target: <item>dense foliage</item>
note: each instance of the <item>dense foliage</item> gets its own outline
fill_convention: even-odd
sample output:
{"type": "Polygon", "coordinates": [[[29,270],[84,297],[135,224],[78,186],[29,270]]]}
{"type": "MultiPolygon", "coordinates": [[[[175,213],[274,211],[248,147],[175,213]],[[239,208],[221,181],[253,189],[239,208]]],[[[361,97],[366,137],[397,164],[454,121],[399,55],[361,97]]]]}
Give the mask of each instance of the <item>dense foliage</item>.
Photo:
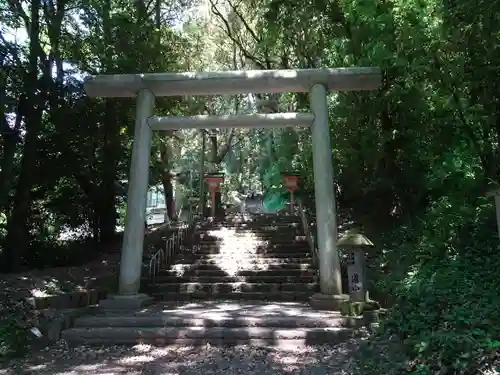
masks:
{"type": "MultiPolygon", "coordinates": [[[[385,335],[392,334],[391,356],[387,363],[364,360],[363,370],[378,373],[476,373],[495,354],[500,300],[497,296],[498,242],[493,203],[484,193],[498,185],[500,162],[500,113],[499,64],[500,2],[496,0],[468,2],[463,0],[378,1],[340,0],[335,1],[213,0],[200,4],[187,1],[53,0],[0,0],[0,210],[1,266],[7,271],[78,261],[79,246],[68,255],[68,245],[58,240],[61,231],[84,227],[94,243],[104,245],[115,239],[115,227],[123,218],[123,203],[133,132],[133,106],[131,101],[90,99],[82,91],[82,74],[202,70],[304,68],[331,66],[380,66],[384,72],[382,88],[374,93],[340,93],[330,95],[330,118],[338,204],[344,216],[358,223],[377,246],[374,262],[376,285],[373,295],[390,294],[395,305],[370,350],[374,353],[383,345],[385,335]]],[[[296,129],[256,130],[222,130],[201,132],[190,130],[156,134],[151,161],[151,184],[162,184],[166,192],[172,192],[172,175],[180,171],[192,172],[182,183],[186,196],[199,194],[200,159],[205,159],[205,170],[224,171],[229,177],[222,194],[262,186],[267,190],[277,189],[280,171],[291,170],[302,174],[302,193],[313,204],[312,153],[309,130],[296,129]]],[[[300,111],[309,109],[306,95],[279,95],[158,99],[157,112],[172,115],[248,113],[256,111],[263,100],[272,100],[272,110],[300,111]]]]}

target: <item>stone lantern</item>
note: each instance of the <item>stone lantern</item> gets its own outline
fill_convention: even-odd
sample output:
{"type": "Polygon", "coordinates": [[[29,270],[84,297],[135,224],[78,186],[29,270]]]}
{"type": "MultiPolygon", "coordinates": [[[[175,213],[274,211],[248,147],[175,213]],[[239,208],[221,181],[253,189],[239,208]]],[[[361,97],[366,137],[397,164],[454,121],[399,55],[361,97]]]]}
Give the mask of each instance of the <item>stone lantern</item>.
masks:
{"type": "Polygon", "coordinates": [[[363,314],[364,319],[366,324],[370,324],[378,321],[379,317],[380,306],[378,302],[370,299],[366,287],[365,262],[365,257],[366,251],[374,246],[372,242],[367,237],[355,230],[350,230],[341,238],[337,242],[338,247],[345,249],[348,253],[348,262],[347,266],[348,276],[348,283],[350,299],[348,306],[348,315],[356,315],[363,314]]]}
{"type": "Polygon", "coordinates": [[[365,254],[367,249],[374,246],[372,242],[367,237],[355,230],[349,230],[343,237],[338,240],[337,245],[340,248],[344,248],[348,253],[347,271],[348,275],[348,280],[350,300],[353,302],[366,302],[368,298],[367,297],[365,274],[365,254]]]}

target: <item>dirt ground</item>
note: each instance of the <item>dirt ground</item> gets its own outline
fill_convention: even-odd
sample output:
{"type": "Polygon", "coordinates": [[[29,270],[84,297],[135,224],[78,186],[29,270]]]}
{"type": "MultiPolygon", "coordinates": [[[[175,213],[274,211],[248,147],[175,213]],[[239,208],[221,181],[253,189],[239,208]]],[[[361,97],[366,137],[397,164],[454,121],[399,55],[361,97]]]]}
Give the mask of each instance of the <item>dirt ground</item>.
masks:
{"type": "Polygon", "coordinates": [[[63,341],[59,345],[34,354],[28,359],[21,361],[12,361],[0,371],[0,375],[32,374],[43,375],[113,375],[117,374],[138,375],[207,375],[211,374],[226,375],[280,375],[293,374],[316,375],[348,375],[354,373],[353,356],[358,347],[359,341],[354,339],[342,344],[299,348],[287,347],[276,348],[239,346],[232,348],[223,348],[207,346],[201,347],[158,347],[147,345],[137,345],[133,347],[86,347],[68,348],[63,341]]]}
{"type": "MultiPolygon", "coordinates": [[[[0,274],[0,298],[8,298],[17,300],[22,298],[31,297],[45,297],[78,291],[83,291],[98,288],[103,284],[107,284],[116,279],[119,271],[120,253],[120,242],[107,250],[98,258],[82,266],[68,267],[47,268],[42,270],[31,270],[19,273],[5,274],[0,274]]],[[[169,235],[167,234],[175,228],[168,228],[163,225],[150,228],[145,238],[145,256],[156,248],[153,242],[158,240],[158,236],[169,235]]]]}

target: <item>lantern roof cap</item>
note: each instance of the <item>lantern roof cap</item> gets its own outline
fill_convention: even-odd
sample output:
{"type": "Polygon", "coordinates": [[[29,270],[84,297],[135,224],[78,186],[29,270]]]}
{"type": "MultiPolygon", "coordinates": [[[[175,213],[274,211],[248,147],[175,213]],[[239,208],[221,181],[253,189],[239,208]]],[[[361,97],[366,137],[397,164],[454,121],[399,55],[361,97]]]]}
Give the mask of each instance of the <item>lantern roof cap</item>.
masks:
{"type": "Polygon", "coordinates": [[[205,177],[223,177],[226,175],[222,172],[206,172],[205,175],[205,177]]]}
{"type": "Polygon", "coordinates": [[[281,174],[282,176],[287,177],[300,177],[301,174],[299,172],[295,171],[282,171],[281,174]]]}
{"type": "Polygon", "coordinates": [[[339,247],[373,247],[374,245],[370,240],[357,229],[351,229],[346,231],[342,237],[336,242],[339,247]]]}

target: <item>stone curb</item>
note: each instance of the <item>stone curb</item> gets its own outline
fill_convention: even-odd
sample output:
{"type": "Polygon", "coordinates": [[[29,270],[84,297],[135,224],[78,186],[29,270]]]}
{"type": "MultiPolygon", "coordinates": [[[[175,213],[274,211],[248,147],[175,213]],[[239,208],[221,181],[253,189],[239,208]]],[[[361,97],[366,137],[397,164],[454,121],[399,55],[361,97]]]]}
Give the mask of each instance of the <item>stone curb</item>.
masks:
{"type": "Polygon", "coordinates": [[[90,312],[94,309],[91,306],[74,309],[66,309],[55,311],[42,311],[40,321],[38,327],[43,335],[43,341],[50,343],[58,341],[61,337],[61,331],[74,327],[74,323],[77,318],[90,312]]]}
{"type": "Polygon", "coordinates": [[[86,291],[80,291],[59,295],[44,297],[28,297],[24,300],[31,305],[35,310],[54,309],[75,309],[95,305],[102,299],[106,298],[108,291],[104,290],[93,289],[86,291]]]}

